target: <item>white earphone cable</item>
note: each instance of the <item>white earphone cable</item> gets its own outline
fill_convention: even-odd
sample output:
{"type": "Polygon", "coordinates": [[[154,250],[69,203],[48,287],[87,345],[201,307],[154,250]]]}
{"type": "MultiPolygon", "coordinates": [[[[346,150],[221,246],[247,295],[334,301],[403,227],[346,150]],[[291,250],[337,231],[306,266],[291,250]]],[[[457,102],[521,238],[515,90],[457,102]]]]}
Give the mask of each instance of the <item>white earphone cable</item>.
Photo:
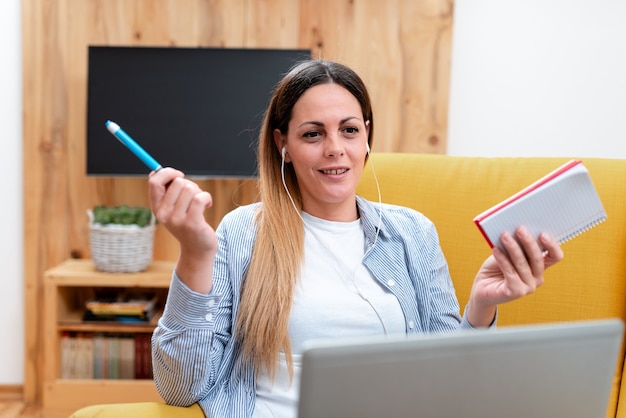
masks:
{"type": "MultiPolygon", "coordinates": [[[[361,259],[360,265],[366,256],[375,246],[377,242],[382,221],[382,202],[381,191],[373,163],[370,158],[369,162],[371,166],[378,194],[378,201],[379,205],[378,210],[378,224],[376,228],[376,232],[373,243],[365,253],[361,259]]],[[[376,308],[365,294],[364,295],[356,282],[355,277],[358,266],[356,266],[352,274],[351,280],[356,292],[373,310],[382,326],[384,334],[388,336],[388,330],[380,314],[376,308]]],[[[307,225],[302,216],[286,184],[284,171],[285,169],[285,147],[281,151],[282,160],[281,161],[281,178],[283,186],[297,214],[302,221],[306,229],[307,225]]],[[[321,242],[313,230],[309,230],[317,240],[321,242]]],[[[369,146],[366,150],[369,156],[369,146]]],[[[334,254],[330,254],[334,257],[334,254]]]]}

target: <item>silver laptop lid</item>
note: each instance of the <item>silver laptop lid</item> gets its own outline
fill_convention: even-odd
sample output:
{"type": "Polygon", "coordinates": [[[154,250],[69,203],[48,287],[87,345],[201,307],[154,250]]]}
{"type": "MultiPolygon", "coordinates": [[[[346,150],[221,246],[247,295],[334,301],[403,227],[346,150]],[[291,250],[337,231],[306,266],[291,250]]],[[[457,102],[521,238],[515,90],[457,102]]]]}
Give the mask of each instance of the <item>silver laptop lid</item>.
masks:
{"type": "Polygon", "coordinates": [[[624,325],[619,319],[567,323],[503,327],[493,330],[464,331],[448,335],[430,335],[415,337],[364,338],[339,341],[313,342],[304,350],[298,414],[299,418],[357,417],[361,418],[404,417],[448,418],[453,417],[481,418],[498,417],[518,418],[539,417],[597,418],[605,415],[622,340],[624,325]]]}

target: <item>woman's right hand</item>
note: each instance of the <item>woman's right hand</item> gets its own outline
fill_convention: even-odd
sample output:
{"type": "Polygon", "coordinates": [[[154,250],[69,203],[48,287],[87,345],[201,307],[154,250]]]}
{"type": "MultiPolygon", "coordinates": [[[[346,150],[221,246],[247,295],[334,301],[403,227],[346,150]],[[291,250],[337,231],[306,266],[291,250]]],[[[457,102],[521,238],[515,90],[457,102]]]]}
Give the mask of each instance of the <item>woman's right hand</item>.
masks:
{"type": "Polygon", "coordinates": [[[152,172],[149,177],[149,192],[151,209],[157,219],[179,242],[181,252],[176,269],[178,277],[193,290],[205,294],[210,292],[212,285],[212,267],[218,244],[214,229],[207,222],[204,216],[204,211],[212,205],[212,198],[209,192],[204,191],[194,182],[185,178],[181,171],[171,168],[164,168],[156,172],[152,172]]]}

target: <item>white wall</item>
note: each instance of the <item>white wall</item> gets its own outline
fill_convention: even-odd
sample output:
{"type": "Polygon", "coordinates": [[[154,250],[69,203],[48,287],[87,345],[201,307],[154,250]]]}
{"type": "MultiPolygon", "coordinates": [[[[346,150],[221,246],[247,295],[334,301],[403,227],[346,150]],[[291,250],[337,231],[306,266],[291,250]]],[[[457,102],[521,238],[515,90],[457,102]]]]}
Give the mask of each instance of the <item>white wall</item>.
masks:
{"type": "Polygon", "coordinates": [[[626,0],[455,0],[454,18],[448,153],[455,155],[519,156],[588,156],[626,158],[626,0]]]}
{"type": "Polygon", "coordinates": [[[24,304],[23,281],[23,225],[22,178],[22,107],[21,92],[22,82],[21,39],[21,0],[4,0],[1,7],[0,20],[0,39],[2,39],[4,57],[0,77],[0,124],[2,133],[0,159],[2,170],[2,195],[4,203],[0,212],[0,229],[2,238],[0,242],[0,258],[2,291],[0,293],[0,317],[3,321],[2,332],[3,336],[0,348],[0,384],[22,384],[24,379],[24,304]]]}

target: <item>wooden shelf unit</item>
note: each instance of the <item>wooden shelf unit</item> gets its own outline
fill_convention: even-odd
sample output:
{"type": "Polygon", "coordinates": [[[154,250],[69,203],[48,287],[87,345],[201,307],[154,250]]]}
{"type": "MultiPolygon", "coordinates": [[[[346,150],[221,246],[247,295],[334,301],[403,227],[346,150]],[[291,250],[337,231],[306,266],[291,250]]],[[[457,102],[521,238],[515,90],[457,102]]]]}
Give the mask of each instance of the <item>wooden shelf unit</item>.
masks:
{"type": "Polygon", "coordinates": [[[159,314],[148,323],[82,322],[85,301],[92,297],[97,289],[127,289],[153,291],[159,294],[159,304],[162,309],[169,286],[174,263],[169,261],[154,261],[146,271],[135,273],[108,273],[96,271],[92,260],[70,259],[46,271],[44,277],[44,319],[43,328],[44,362],[43,409],[45,418],[66,417],[74,411],[88,405],[107,403],[153,401],[161,401],[153,381],[149,379],[65,379],[61,377],[61,339],[64,332],[88,333],[114,333],[134,335],[138,333],[151,333],[156,325],[159,314]]]}

